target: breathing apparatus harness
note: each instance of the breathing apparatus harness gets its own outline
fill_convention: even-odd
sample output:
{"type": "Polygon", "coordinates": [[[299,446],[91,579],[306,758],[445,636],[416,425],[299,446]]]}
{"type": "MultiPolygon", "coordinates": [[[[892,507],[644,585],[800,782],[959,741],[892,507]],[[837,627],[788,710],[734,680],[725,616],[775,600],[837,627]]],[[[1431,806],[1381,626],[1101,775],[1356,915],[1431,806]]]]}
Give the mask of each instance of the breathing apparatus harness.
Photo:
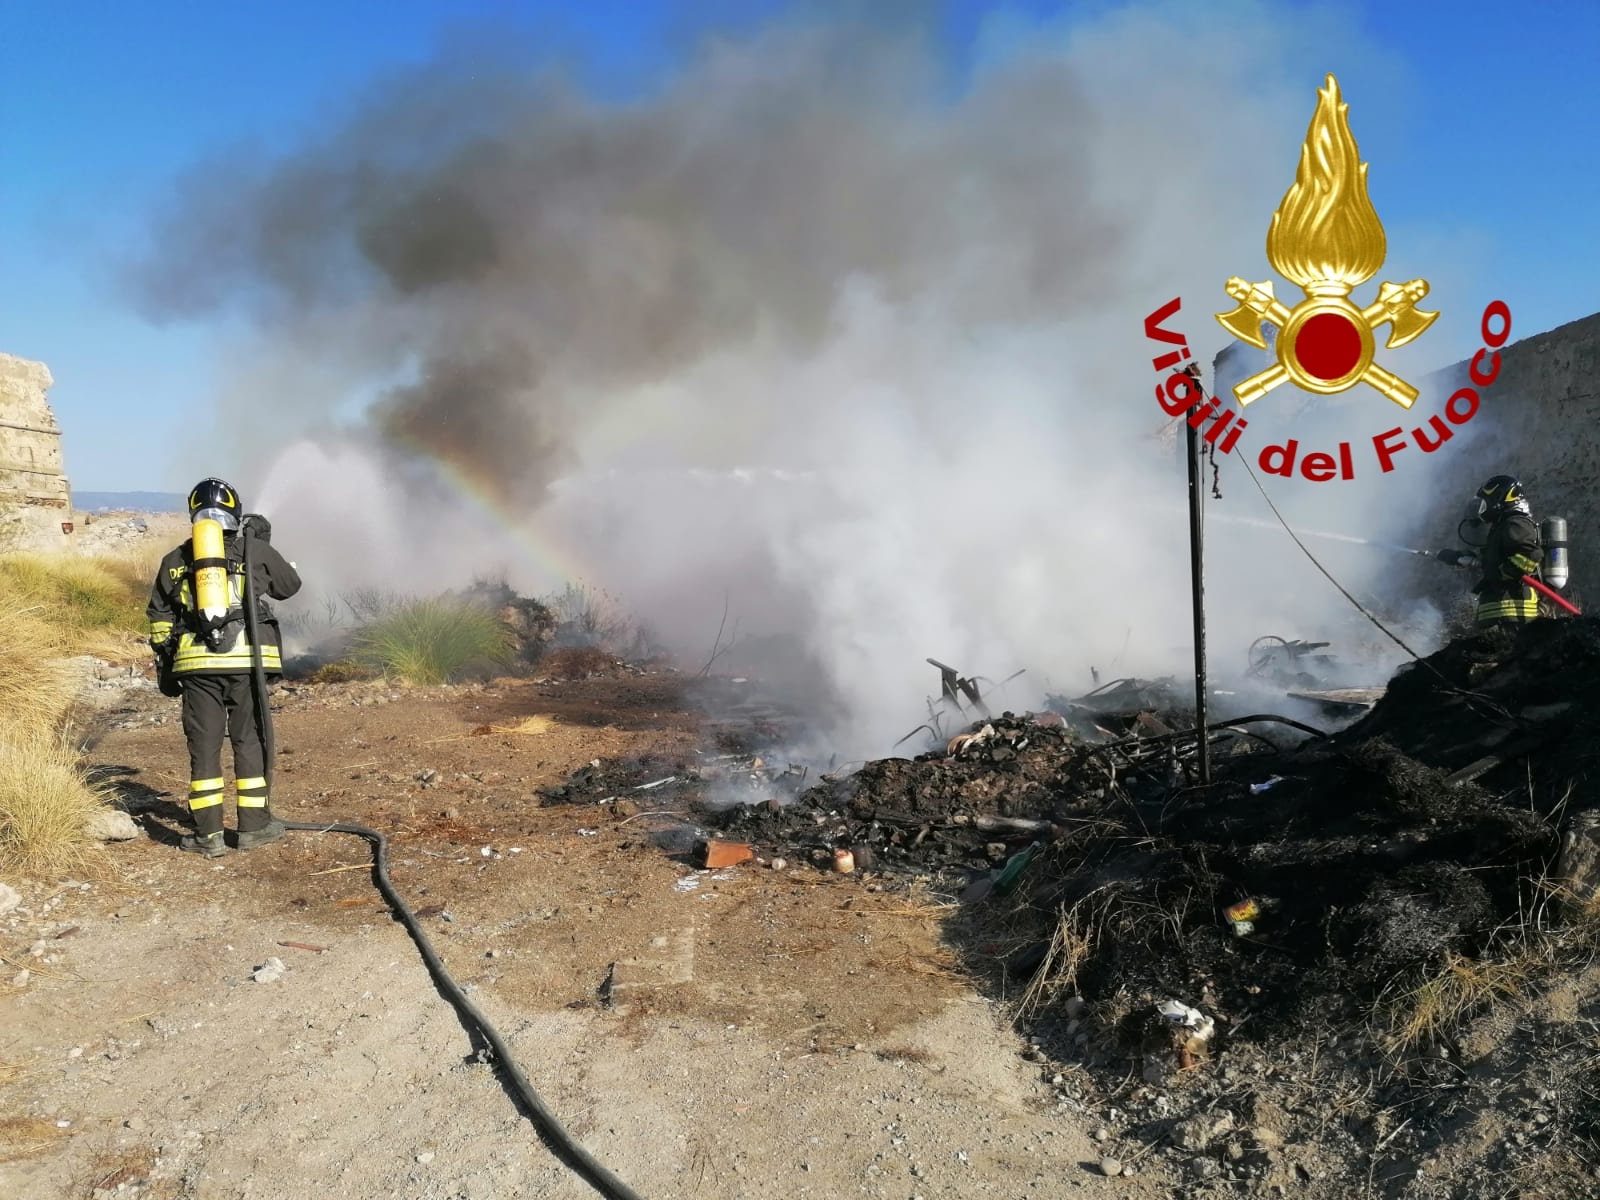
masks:
{"type": "MultiPolygon", "coordinates": [[[[1534,577],[1556,590],[1564,590],[1570,578],[1568,524],[1564,517],[1551,516],[1537,523],[1536,528],[1538,544],[1542,552],[1541,564],[1533,573],[1534,577]]],[[[1457,529],[1458,538],[1474,555],[1486,546],[1493,522],[1486,518],[1481,510],[1468,515],[1459,522],[1457,529]]]]}

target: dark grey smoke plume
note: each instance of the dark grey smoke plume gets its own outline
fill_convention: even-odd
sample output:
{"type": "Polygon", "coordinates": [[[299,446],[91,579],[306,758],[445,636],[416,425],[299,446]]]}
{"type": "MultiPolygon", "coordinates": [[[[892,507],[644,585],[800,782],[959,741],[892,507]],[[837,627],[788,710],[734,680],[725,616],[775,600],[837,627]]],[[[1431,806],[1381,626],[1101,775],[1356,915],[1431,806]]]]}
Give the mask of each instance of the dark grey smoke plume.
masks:
{"type": "Polygon", "coordinates": [[[137,282],[149,311],[187,316],[237,302],[312,353],[355,356],[365,370],[412,375],[377,408],[378,426],[495,483],[505,501],[534,502],[553,472],[573,465],[563,451],[573,426],[610,392],[661,377],[760,335],[803,351],[827,336],[840,284],[854,275],[873,280],[889,304],[941,293],[953,319],[971,328],[1064,316],[1102,289],[1126,220],[1089,198],[1086,142],[1097,119],[1070,73],[1045,64],[1018,70],[958,104],[941,104],[925,50],[911,37],[832,28],[775,33],[748,44],[711,47],[695,67],[651,103],[618,107],[586,101],[548,80],[451,60],[390,82],[349,125],[289,159],[245,168],[212,164],[167,223],[137,282]]]}
{"type": "MultiPolygon", "coordinates": [[[[1088,686],[1090,665],[1117,671],[1181,670],[1188,650],[1182,519],[1153,512],[1145,501],[1183,502],[1172,451],[1161,443],[1143,315],[1176,294],[1186,298],[1179,322],[1203,362],[1225,338],[1212,319],[1228,275],[1261,271],[1264,227],[1292,172],[1319,76],[1284,75],[1312,44],[1332,57],[1333,27],[1246,5],[1128,7],[1058,36],[992,34],[969,85],[954,89],[931,46],[910,28],[806,22],[707,44],[657,95],[605,104],[506,58],[449,58],[382,83],[292,155],[218,160],[196,170],[134,277],[146,310],[167,318],[243,312],[253,327],[223,399],[231,412],[271,412],[263,501],[326,587],[392,580],[414,588],[418,555],[438,582],[501,565],[529,589],[558,585],[575,564],[635,602],[679,644],[705,652],[726,589],[747,633],[798,636],[839,699],[835,712],[861,745],[904,730],[927,688],[926,654],[998,677],[1024,665],[1039,685],[1088,686]],[[403,461],[442,461],[494,497],[493,521],[395,474],[403,461]]],[[[1231,653],[1264,631],[1292,635],[1329,592],[1302,562],[1280,556],[1264,579],[1261,539],[1233,544],[1219,531],[1211,538],[1213,632],[1231,653]]],[[[1247,484],[1224,466],[1233,504],[1248,504],[1247,484]]],[[[1337,499],[1347,515],[1368,500],[1350,489],[1337,499]]]]}

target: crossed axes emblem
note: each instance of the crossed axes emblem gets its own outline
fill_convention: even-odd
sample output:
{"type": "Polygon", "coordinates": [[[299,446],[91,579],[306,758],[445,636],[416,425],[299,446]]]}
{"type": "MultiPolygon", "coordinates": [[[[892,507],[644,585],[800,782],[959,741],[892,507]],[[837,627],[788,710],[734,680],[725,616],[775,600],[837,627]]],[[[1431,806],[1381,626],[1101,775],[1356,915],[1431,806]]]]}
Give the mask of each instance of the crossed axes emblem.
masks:
{"type": "Polygon", "coordinates": [[[1417,278],[1403,284],[1381,283],[1376,302],[1361,310],[1348,299],[1349,287],[1336,281],[1307,288],[1306,298],[1290,310],[1275,297],[1271,280],[1256,284],[1235,276],[1226,281],[1226,291],[1240,306],[1215,318],[1234,336],[1263,350],[1268,346],[1259,329],[1263,321],[1277,328],[1277,363],[1236,385],[1232,391],[1244,407],[1289,380],[1306,390],[1331,395],[1364,381],[1407,410],[1419,396],[1418,389],[1373,361],[1376,347],[1375,333],[1385,322],[1392,324],[1385,346],[1396,349],[1420,336],[1440,315],[1415,307],[1430,291],[1427,282],[1417,278]]]}

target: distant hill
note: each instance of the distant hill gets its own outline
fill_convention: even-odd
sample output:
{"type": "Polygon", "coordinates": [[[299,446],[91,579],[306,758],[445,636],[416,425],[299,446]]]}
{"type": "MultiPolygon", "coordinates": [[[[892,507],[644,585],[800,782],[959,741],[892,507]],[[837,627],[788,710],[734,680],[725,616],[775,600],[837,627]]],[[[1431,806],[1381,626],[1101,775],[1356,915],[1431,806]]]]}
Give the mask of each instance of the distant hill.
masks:
{"type": "Polygon", "coordinates": [[[132,492],[91,492],[75,490],[72,494],[73,505],[76,510],[91,512],[114,510],[161,513],[186,511],[186,498],[181,494],[136,491],[132,492]]]}

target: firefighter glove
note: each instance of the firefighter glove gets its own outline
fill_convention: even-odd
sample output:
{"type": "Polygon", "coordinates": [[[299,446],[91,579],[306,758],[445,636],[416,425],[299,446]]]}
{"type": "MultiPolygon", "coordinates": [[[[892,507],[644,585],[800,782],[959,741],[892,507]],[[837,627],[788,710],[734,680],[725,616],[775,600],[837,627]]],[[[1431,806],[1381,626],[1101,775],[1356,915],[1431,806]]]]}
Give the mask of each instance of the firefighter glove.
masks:
{"type": "Polygon", "coordinates": [[[1435,557],[1440,561],[1448,565],[1469,568],[1478,565],[1479,560],[1477,555],[1471,551],[1460,551],[1448,549],[1437,550],[1435,557]]]}
{"type": "Polygon", "coordinates": [[[263,543],[270,543],[271,533],[271,525],[267,518],[259,514],[246,514],[243,520],[244,529],[251,536],[263,543]]]}
{"type": "Polygon", "coordinates": [[[158,689],[163,696],[174,698],[182,696],[182,684],[172,670],[173,660],[170,652],[160,651],[156,655],[155,669],[158,689]]]}

